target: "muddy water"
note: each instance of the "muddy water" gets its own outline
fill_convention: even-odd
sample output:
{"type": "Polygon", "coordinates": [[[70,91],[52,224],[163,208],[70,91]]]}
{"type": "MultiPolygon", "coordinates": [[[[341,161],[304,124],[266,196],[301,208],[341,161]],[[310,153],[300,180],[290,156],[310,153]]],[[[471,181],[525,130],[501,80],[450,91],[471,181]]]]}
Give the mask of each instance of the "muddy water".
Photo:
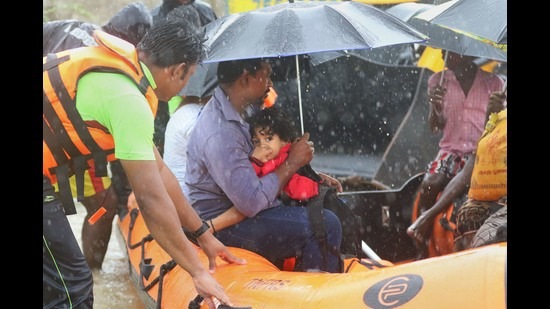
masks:
{"type": "MultiPolygon", "coordinates": [[[[113,230],[103,265],[102,269],[93,273],[94,277],[94,309],[144,309],[145,307],[138,295],[129,277],[129,268],[126,253],[123,249],[125,244],[119,242],[119,237],[115,234],[120,233],[116,224],[118,217],[115,217],[113,224],[113,230]]],[[[86,210],[79,202],[76,206],[78,213],[74,215],[67,216],[77,239],[81,246],[81,230],[86,210]]]]}

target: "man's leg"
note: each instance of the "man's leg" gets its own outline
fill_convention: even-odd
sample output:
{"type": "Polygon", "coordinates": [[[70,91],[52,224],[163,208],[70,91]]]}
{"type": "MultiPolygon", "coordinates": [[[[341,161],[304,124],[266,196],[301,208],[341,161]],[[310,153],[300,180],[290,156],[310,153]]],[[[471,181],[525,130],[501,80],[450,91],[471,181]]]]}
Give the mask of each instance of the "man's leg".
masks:
{"type": "MultiPolygon", "coordinates": [[[[261,212],[253,218],[248,218],[233,226],[217,232],[216,237],[227,246],[232,246],[247,249],[263,256],[276,265],[287,258],[298,257],[295,270],[321,269],[323,265],[323,255],[319,242],[315,237],[308,218],[306,207],[298,206],[294,207],[288,206],[281,206],[268,209],[261,212]]],[[[327,226],[327,242],[330,247],[340,248],[342,233],[341,225],[336,215],[328,210],[324,210],[327,226]]],[[[340,272],[340,258],[329,253],[327,272],[340,272]]]]}
{"type": "Polygon", "coordinates": [[[112,175],[111,179],[113,188],[116,193],[118,204],[117,214],[119,215],[119,218],[123,218],[127,214],[128,210],[128,198],[132,191],[131,187],[128,180],[127,176],[119,160],[116,160],[109,163],[112,175]]]}
{"type": "MultiPolygon", "coordinates": [[[[113,220],[117,212],[118,202],[117,197],[113,188],[109,177],[96,177],[93,163],[90,163],[91,168],[86,171],[84,181],[84,200],[81,201],[87,212],[83,222],[81,233],[82,245],[82,250],[91,269],[101,269],[104,258],[107,251],[109,241],[111,236],[113,220]],[[94,222],[91,223],[87,221],[102,207],[107,211],[101,217],[94,222]]],[[[72,176],[70,180],[74,197],[76,195],[76,184],[72,176]]]]}
{"type": "Polygon", "coordinates": [[[49,181],[45,177],[44,182],[43,223],[43,308],[93,308],[93,276],[75,237],[59,200],[55,198],[54,190],[49,181]]]}
{"type": "Polygon", "coordinates": [[[94,195],[86,198],[81,202],[87,211],[82,228],[82,245],[84,254],[91,269],[101,269],[107,250],[112,231],[113,220],[116,214],[118,204],[116,195],[111,185],[109,189],[101,191],[94,195]],[[106,213],[92,224],[87,221],[101,207],[105,207],[106,213]]]}

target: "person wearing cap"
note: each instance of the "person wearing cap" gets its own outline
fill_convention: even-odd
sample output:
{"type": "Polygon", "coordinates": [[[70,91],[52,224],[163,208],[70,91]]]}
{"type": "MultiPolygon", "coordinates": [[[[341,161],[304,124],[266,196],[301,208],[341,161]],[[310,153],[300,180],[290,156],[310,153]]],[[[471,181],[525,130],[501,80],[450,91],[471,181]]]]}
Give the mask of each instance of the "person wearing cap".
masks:
{"type": "MultiPolygon", "coordinates": [[[[85,172],[84,185],[84,196],[80,201],[87,211],[83,224],[81,233],[82,241],[82,250],[91,269],[101,269],[108,247],[112,232],[112,223],[116,213],[126,211],[128,196],[131,191],[126,175],[119,161],[113,161],[110,165],[112,177],[96,177],[93,161],[90,161],[91,168],[85,172]],[[89,221],[92,216],[103,207],[105,213],[96,221],[89,221]]],[[[126,5],[111,17],[107,23],[102,26],[87,22],[72,19],[51,21],[43,24],[43,56],[69,49],[87,46],[98,46],[92,34],[95,30],[99,29],[129,42],[136,46],[152,25],[152,17],[147,7],[142,2],[134,2],[126,5]]],[[[70,177],[72,194],[77,195],[76,190],[75,177],[70,177]]]]}

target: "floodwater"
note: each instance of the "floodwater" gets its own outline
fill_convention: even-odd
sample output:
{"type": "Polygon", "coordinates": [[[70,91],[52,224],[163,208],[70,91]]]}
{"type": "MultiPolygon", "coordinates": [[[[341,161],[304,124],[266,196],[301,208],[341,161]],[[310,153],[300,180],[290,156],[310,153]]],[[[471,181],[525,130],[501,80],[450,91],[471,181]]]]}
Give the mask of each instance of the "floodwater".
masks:
{"type": "MultiPolygon", "coordinates": [[[[120,233],[116,224],[118,217],[113,220],[113,228],[106,256],[101,270],[94,271],[94,309],[144,309],[145,307],[143,303],[140,299],[135,288],[130,280],[129,273],[129,267],[127,258],[122,241],[116,234],[120,233]]],[[[81,246],[81,230],[86,211],[80,203],[76,203],[77,210],[77,214],[68,216],[68,218],[74,233],[81,246]]]]}

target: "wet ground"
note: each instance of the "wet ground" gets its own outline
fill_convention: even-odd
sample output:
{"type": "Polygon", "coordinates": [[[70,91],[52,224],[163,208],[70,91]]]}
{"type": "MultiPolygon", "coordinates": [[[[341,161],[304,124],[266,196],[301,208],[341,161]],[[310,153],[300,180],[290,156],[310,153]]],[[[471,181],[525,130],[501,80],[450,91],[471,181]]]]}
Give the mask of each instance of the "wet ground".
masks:
{"type": "MultiPolygon", "coordinates": [[[[121,309],[144,309],[145,307],[141,301],[129,277],[129,268],[126,253],[123,249],[124,244],[120,243],[116,233],[120,233],[116,224],[118,219],[116,216],[113,222],[113,230],[104,263],[101,271],[94,271],[94,309],[110,309],[114,308],[121,309]]],[[[86,210],[80,203],[77,203],[77,214],[68,216],[67,217],[78,241],[81,245],[81,230],[86,210]]]]}

